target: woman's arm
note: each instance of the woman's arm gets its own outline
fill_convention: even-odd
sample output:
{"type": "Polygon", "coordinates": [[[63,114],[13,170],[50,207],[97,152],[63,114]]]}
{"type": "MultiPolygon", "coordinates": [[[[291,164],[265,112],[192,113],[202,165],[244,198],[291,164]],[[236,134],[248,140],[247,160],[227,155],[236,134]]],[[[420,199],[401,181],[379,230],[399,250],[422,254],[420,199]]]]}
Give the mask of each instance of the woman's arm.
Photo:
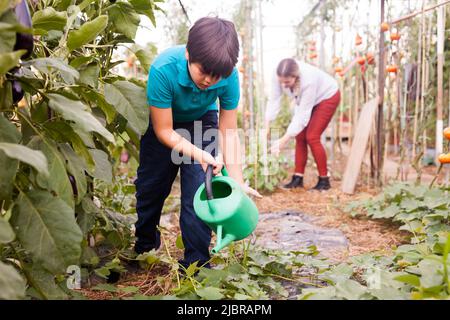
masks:
{"type": "Polygon", "coordinates": [[[316,94],[316,85],[313,83],[305,85],[302,89],[301,100],[299,104],[294,106],[294,115],[289,125],[285,134],[278,140],[274,142],[271,148],[271,152],[275,155],[278,155],[281,150],[291,138],[296,136],[303,131],[308,124],[310,120],[312,111],[314,107],[316,94]]]}
{"type": "Polygon", "coordinates": [[[205,171],[208,164],[212,164],[216,175],[220,172],[222,166],[216,161],[212,155],[196,146],[173,130],[172,109],[168,108],[163,109],[151,106],[150,109],[151,119],[155,133],[159,141],[167,147],[183,154],[199,162],[205,171]]]}
{"type": "Polygon", "coordinates": [[[229,110],[221,109],[219,117],[219,146],[222,153],[224,162],[226,165],[227,170],[230,176],[239,183],[245,192],[258,197],[262,197],[257,191],[247,186],[244,181],[242,171],[242,158],[241,145],[237,128],[237,109],[229,110]]]}

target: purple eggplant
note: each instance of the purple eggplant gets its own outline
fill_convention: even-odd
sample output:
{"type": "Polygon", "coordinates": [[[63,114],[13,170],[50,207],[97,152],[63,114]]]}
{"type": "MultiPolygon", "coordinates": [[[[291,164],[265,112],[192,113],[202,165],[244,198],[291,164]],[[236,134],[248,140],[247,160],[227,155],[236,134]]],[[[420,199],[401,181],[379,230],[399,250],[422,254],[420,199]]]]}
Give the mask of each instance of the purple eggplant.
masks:
{"type": "MultiPolygon", "coordinates": [[[[16,42],[13,50],[19,50],[24,49],[27,51],[23,56],[22,54],[22,59],[26,59],[30,57],[33,51],[33,35],[26,33],[16,33],[16,42]]],[[[14,10],[17,19],[20,24],[28,28],[32,28],[32,22],[30,13],[26,0],[21,0],[17,5],[14,10]]]]}

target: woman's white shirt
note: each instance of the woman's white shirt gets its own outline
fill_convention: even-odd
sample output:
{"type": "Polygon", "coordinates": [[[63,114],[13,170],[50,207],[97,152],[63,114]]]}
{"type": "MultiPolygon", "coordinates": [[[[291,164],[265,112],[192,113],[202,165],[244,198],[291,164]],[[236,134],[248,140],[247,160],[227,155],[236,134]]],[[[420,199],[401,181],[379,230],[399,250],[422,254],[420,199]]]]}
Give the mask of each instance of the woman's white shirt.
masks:
{"type": "Polygon", "coordinates": [[[287,130],[287,134],[291,136],[298,136],[308,124],[310,120],[313,108],[322,101],[331,98],[338,91],[339,87],[337,82],[332,76],[318,68],[304,62],[297,61],[300,73],[300,86],[298,94],[287,88],[282,87],[275,71],[272,81],[270,97],[266,109],[265,121],[274,121],[280,110],[282,95],[286,94],[295,101],[292,119],[287,130]]]}

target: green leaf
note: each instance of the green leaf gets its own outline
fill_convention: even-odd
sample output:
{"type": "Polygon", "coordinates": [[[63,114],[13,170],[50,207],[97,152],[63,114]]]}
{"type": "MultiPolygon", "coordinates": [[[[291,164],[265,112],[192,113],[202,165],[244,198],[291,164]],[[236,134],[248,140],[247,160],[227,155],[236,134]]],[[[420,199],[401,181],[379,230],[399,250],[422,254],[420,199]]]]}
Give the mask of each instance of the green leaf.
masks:
{"type": "Polygon", "coordinates": [[[64,119],[73,121],[82,129],[87,132],[97,132],[111,142],[114,143],[114,138],[112,134],[88,111],[88,107],[80,101],[74,100],[69,99],[61,95],[52,93],[47,95],[49,99],[49,106],[54,110],[58,112],[62,115],[64,119]]]}
{"type": "Polygon", "coordinates": [[[17,25],[17,20],[13,11],[11,10],[4,14],[0,14],[0,53],[7,53],[13,51],[14,45],[16,41],[16,30],[14,30],[17,25]]]}
{"type": "Polygon", "coordinates": [[[21,299],[25,297],[26,283],[20,275],[15,269],[15,268],[0,261],[0,300],[12,300],[21,299]]]}
{"type": "MultiPolygon", "coordinates": [[[[25,265],[24,268],[28,278],[30,279],[31,284],[34,294],[31,294],[39,299],[57,300],[67,299],[68,297],[66,293],[59,287],[55,281],[55,275],[50,272],[42,267],[42,265],[34,263],[30,265],[25,265]]],[[[31,291],[28,291],[29,296],[31,291]]],[[[65,286],[65,283],[61,284],[65,286]]]]}
{"type": "Polygon", "coordinates": [[[403,283],[405,283],[415,287],[419,287],[420,285],[420,279],[418,276],[410,274],[406,274],[395,277],[394,279],[403,283]]]}
{"type": "MultiPolygon", "coordinates": [[[[8,168],[8,170],[0,170],[0,201],[5,200],[11,198],[12,195],[14,178],[15,178],[18,167],[19,162],[6,156],[4,152],[0,151],[0,168],[8,168]]],[[[21,135],[14,124],[9,121],[0,113],[0,142],[17,143],[21,140],[21,135]]]]}
{"type": "Polygon", "coordinates": [[[72,51],[79,48],[84,45],[94,40],[106,27],[108,23],[108,15],[101,15],[91,21],[84,23],[79,30],[75,30],[70,32],[68,37],[67,44],[69,50],[72,51]]]}
{"type": "Polygon", "coordinates": [[[0,244],[5,244],[10,242],[14,240],[15,236],[14,232],[7,220],[4,220],[6,219],[0,217],[0,244]]]}
{"type": "Polygon", "coordinates": [[[146,72],[149,70],[152,62],[152,56],[147,52],[143,49],[139,49],[139,50],[135,52],[136,57],[138,58],[142,67],[145,71],[146,72]]]}
{"type": "Polygon", "coordinates": [[[49,74],[53,70],[57,70],[60,74],[65,83],[70,84],[74,84],[76,80],[80,78],[80,75],[78,71],[69,65],[63,60],[58,58],[39,58],[23,63],[24,66],[28,66],[30,65],[34,67],[44,74],[49,74]]]}
{"type": "Polygon", "coordinates": [[[201,288],[196,290],[197,295],[206,300],[219,300],[225,297],[224,296],[222,293],[223,290],[220,289],[215,287],[204,287],[206,288],[201,288]]]}
{"type": "Polygon", "coordinates": [[[93,88],[97,88],[98,86],[98,82],[100,69],[98,65],[97,64],[93,64],[88,66],[80,71],[80,82],[92,87],[93,88]]]}
{"type": "Polygon", "coordinates": [[[137,133],[144,134],[148,127],[149,121],[149,110],[146,99],[145,89],[127,81],[118,81],[111,84],[106,84],[104,96],[105,96],[107,102],[114,106],[119,113],[128,120],[129,124],[137,133]]]}
{"type": "Polygon", "coordinates": [[[39,138],[34,138],[29,144],[30,147],[41,150],[47,158],[49,171],[51,175],[46,176],[42,174],[38,174],[36,181],[41,187],[54,192],[57,196],[63,200],[72,208],[74,207],[74,197],[72,187],[66,171],[65,161],[61,154],[56,147],[56,145],[51,141],[44,142],[39,138]]]}
{"type": "Polygon", "coordinates": [[[46,175],[49,175],[48,168],[47,160],[45,156],[41,151],[37,151],[24,146],[19,144],[10,143],[6,143],[0,142],[0,150],[4,151],[7,156],[11,158],[19,160],[32,166],[39,172],[46,175]]]}
{"type": "Polygon", "coordinates": [[[128,3],[124,2],[118,2],[108,8],[108,13],[111,21],[118,32],[123,34],[130,39],[134,39],[140,22],[140,18],[134,9],[133,6],[128,3]]]}
{"type": "Polygon", "coordinates": [[[9,0],[0,0],[0,16],[7,10],[9,9],[11,5],[11,1],[9,0]]]}
{"type": "Polygon", "coordinates": [[[182,236],[180,235],[178,235],[176,241],[176,246],[178,249],[183,250],[185,248],[184,245],[182,238],[182,236]]]}
{"type": "Polygon", "coordinates": [[[20,59],[22,55],[26,53],[26,50],[20,50],[12,52],[0,54],[0,76],[5,74],[10,70],[19,64],[20,59]]]}
{"type": "Polygon", "coordinates": [[[136,12],[147,16],[151,21],[154,27],[156,27],[156,21],[153,8],[153,2],[150,0],[129,0],[129,1],[136,11],[136,12]]]}
{"type": "Polygon", "coordinates": [[[82,157],[84,161],[83,164],[85,169],[89,169],[93,170],[95,164],[90,153],[84,142],[80,137],[68,123],[61,121],[54,121],[48,122],[43,127],[51,134],[52,138],[59,142],[67,142],[71,143],[74,150],[78,155],[82,157]]]}
{"type": "Polygon", "coordinates": [[[65,144],[60,146],[61,151],[64,157],[67,162],[66,166],[69,173],[74,177],[76,185],[77,193],[77,203],[80,203],[87,191],[87,184],[83,161],[73,150],[69,145],[65,144]]]}
{"type": "Polygon", "coordinates": [[[336,287],[337,293],[340,296],[348,300],[357,300],[366,292],[366,288],[357,282],[353,280],[348,279],[341,282],[337,283],[336,287]]]}
{"type": "Polygon", "coordinates": [[[79,263],[81,249],[82,233],[75,220],[74,211],[62,200],[45,191],[31,191],[26,193],[20,192],[19,196],[16,200],[11,219],[11,223],[22,246],[26,250],[32,255],[34,262],[39,264],[49,271],[55,274],[64,273],[67,266],[79,263]]]}
{"type": "Polygon", "coordinates": [[[94,90],[87,88],[88,89],[84,90],[80,93],[84,98],[86,100],[93,104],[94,104],[102,110],[106,117],[106,120],[108,124],[112,122],[115,118],[117,114],[117,113],[113,106],[106,102],[105,98],[103,94],[94,90]]]}
{"type": "Polygon", "coordinates": [[[112,183],[112,166],[109,160],[108,156],[104,151],[96,149],[90,149],[89,151],[91,155],[94,160],[95,165],[94,170],[89,172],[93,177],[106,182],[108,183],[112,183]]]}
{"type": "Polygon", "coordinates": [[[197,265],[198,263],[198,261],[197,261],[193,263],[189,265],[189,266],[186,270],[186,276],[189,277],[193,276],[198,269],[197,265]]]}
{"type": "Polygon", "coordinates": [[[441,262],[428,259],[423,259],[425,260],[420,261],[418,265],[421,274],[420,283],[423,288],[427,288],[429,289],[441,285],[443,281],[443,277],[442,273],[443,269],[443,264],[439,263],[441,262]]]}
{"type": "Polygon", "coordinates": [[[90,289],[100,291],[105,291],[109,292],[114,293],[118,292],[118,288],[115,286],[110,284],[106,284],[102,283],[104,284],[98,284],[90,289]]]}
{"type": "Polygon", "coordinates": [[[299,300],[327,300],[336,299],[336,288],[329,286],[330,287],[319,288],[303,289],[301,294],[298,297],[299,300]]]}
{"type": "Polygon", "coordinates": [[[32,24],[35,29],[42,29],[47,31],[54,30],[63,30],[66,24],[67,20],[67,12],[58,12],[50,6],[44,9],[35,12],[32,18],[32,24]]]}

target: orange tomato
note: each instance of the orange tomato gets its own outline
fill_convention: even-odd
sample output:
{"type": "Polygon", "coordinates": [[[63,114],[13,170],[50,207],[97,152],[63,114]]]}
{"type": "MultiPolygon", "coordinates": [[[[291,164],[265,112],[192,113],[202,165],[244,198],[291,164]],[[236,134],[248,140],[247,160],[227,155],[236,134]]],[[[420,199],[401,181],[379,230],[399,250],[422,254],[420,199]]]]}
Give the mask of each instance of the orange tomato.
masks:
{"type": "Polygon", "coordinates": [[[384,32],[388,31],[390,27],[388,23],[387,22],[383,22],[381,25],[381,31],[384,32]]]}
{"type": "Polygon", "coordinates": [[[128,67],[132,67],[134,64],[134,60],[133,56],[129,56],[127,60],[128,67]]]}
{"type": "Polygon", "coordinates": [[[313,53],[309,55],[310,60],[311,59],[313,59],[317,58],[317,54],[315,53],[313,53]]]}
{"type": "Polygon", "coordinates": [[[399,68],[395,65],[389,65],[386,69],[387,72],[390,73],[397,73],[398,69],[399,68]]]}
{"type": "Polygon", "coordinates": [[[358,46],[362,44],[362,39],[360,35],[358,34],[357,34],[355,39],[355,43],[357,47],[358,46]]]}
{"type": "Polygon", "coordinates": [[[365,57],[358,57],[357,60],[358,64],[362,66],[365,65],[365,61],[366,61],[365,57]]]}
{"type": "Polygon", "coordinates": [[[396,41],[400,40],[401,37],[399,33],[391,33],[390,36],[391,41],[396,41]]]}
{"type": "Polygon", "coordinates": [[[240,67],[239,68],[239,72],[244,73],[245,71],[244,67],[242,66],[240,67]]]}
{"type": "Polygon", "coordinates": [[[368,64],[371,65],[373,65],[375,63],[375,59],[373,54],[370,52],[369,51],[366,55],[366,59],[368,64]]]}
{"type": "Polygon", "coordinates": [[[450,153],[446,153],[448,154],[443,154],[439,155],[438,159],[441,164],[446,164],[450,163],[450,153]]]}
{"type": "Polygon", "coordinates": [[[450,127],[446,127],[448,128],[444,129],[443,133],[446,139],[450,140],[450,127]]]}
{"type": "Polygon", "coordinates": [[[341,67],[335,67],[335,73],[339,73],[343,71],[343,68],[341,67]]]}

